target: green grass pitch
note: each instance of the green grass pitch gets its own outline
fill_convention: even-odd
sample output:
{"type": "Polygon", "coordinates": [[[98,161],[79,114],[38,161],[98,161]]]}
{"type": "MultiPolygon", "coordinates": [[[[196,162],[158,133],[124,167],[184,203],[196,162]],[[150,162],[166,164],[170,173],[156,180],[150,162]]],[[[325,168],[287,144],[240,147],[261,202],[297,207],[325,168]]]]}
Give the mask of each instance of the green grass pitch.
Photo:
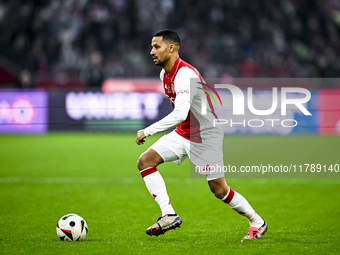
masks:
{"type": "MultiPolygon", "coordinates": [[[[269,228],[263,239],[240,241],[248,230],[248,221],[213,196],[203,178],[190,178],[188,160],[181,167],[171,163],[161,165],[159,169],[165,180],[172,204],[183,220],[182,228],[171,231],[157,238],[146,235],[145,231],[160,215],[159,208],[148,192],[136,166],[137,157],[160,136],[150,137],[144,145],[136,146],[134,134],[92,133],[53,133],[42,136],[0,136],[0,254],[275,254],[303,254],[307,253],[322,254],[338,253],[340,246],[340,178],[323,179],[313,178],[241,178],[227,179],[229,186],[245,196],[257,211],[268,222],[269,228]],[[89,233],[84,242],[63,242],[57,237],[55,227],[60,217],[68,213],[76,213],[85,218],[89,227],[89,233]]],[[[225,164],[246,165],[269,163],[278,165],[296,163],[340,164],[340,137],[330,136],[225,136],[225,164]]]]}

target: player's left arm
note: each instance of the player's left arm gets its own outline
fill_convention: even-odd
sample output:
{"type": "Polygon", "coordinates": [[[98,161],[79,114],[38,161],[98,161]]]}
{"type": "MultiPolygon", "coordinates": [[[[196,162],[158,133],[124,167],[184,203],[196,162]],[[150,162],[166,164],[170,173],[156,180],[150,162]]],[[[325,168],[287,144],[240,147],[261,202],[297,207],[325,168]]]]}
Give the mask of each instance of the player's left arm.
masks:
{"type": "Polygon", "coordinates": [[[143,144],[145,142],[144,138],[151,135],[164,131],[177,125],[182,122],[187,118],[190,108],[190,100],[188,100],[184,97],[180,96],[179,99],[177,94],[175,101],[175,107],[173,111],[165,117],[159,121],[142,130],[139,130],[137,133],[136,143],[139,145],[143,144]]]}
{"type": "Polygon", "coordinates": [[[143,144],[145,142],[145,138],[154,134],[164,131],[177,125],[184,121],[187,118],[190,107],[190,102],[178,100],[176,98],[175,103],[175,107],[173,111],[168,115],[159,121],[146,128],[147,129],[139,130],[137,133],[136,143],[139,145],[143,144]]]}
{"type": "Polygon", "coordinates": [[[143,130],[139,130],[137,133],[136,143],[140,145],[145,142],[144,138],[157,133],[164,131],[177,125],[184,121],[187,117],[189,113],[190,107],[190,78],[197,78],[197,75],[191,70],[187,68],[182,68],[178,73],[174,82],[176,94],[176,98],[174,104],[175,106],[173,111],[165,117],[159,121],[151,125],[143,130]]]}

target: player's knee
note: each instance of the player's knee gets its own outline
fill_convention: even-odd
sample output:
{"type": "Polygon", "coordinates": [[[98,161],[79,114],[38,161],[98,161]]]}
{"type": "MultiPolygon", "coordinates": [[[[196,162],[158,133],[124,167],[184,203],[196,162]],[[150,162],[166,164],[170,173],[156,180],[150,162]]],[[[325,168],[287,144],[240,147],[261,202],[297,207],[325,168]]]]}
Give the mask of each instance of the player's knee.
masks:
{"type": "Polygon", "coordinates": [[[145,166],[145,160],[143,156],[143,154],[142,154],[137,161],[137,166],[139,170],[140,171],[145,169],[147,167],[143,167],[145,166]]]}
{"type": "Polygon", "coordinates": [[[141,171],[145,169],[150,167],[154,167],[157,166],[153,161],[153,160],[149,158],[147,154],[143,153],[139,158],[137,162],[137,166],[140,172],[141,171]]]}
{"type": "Polygon", "coordinates": [[[224,190],[220,187],[214,187],[216,188],[212,189],[211,190],[215,196],[216,197],[220,199],[222,199],[224,196],[224,190]]]}
{"type": "Polygon", "coordinates": [[[155,167],[164,162],[164,161],[160,155],[156,152],[153,150],[148,150],[142,154],[139,158],[137,162],[137,166],[140,171],[146,169],[146,168],[155,167]]]}
{"type": "Polygon", "coordinates": [[[220,184],[218,181],[212,180],[213,181],[209,181],[209,185],[210,189],[215,196],[216,197],[220,199],[221,199],[226,195],[228,191],[228,188],[225,184],[225,187],[221,185],[220,184]]]}

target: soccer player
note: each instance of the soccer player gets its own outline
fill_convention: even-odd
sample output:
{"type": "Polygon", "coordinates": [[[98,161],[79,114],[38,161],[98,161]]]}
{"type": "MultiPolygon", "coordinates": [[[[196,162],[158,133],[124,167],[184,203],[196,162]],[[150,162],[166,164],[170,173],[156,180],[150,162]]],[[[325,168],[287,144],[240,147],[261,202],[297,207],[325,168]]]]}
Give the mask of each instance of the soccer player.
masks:
{"type": "Polygon", "coordinates": [[[151,55],[155,64],[163,67],[160,73],[160,79],[162,80],[165,93],[174,108],[172,112],[157,122],[137,132],[136,143],[140,145],[145,143],[145,138],[159,132],[164,131],[176,126],[175,130],[163,136],[149,148],[139,157],[137,165],[144,180],[147,188],[159,206],[162,214],[155,223],[146,230],[147,235],[159,235],[178,227],[182,224],[182,219],[176,213],[170,201],[163,178],[156,168],[160,163],[173,161],[179,165],[188,157],[195,166],[202,166],[200,173],[205,174],[210,188],[214,195],[250,221],[250,228],[244,239],[260,238],[267,230],[267,224],[255,211],[244,197],[229,187],[226,182],[223,171],[211,171],[210,166],[224,166],[222,149],[223,143],[223,132],[219,125],[213,126],[213,121],[216,117],[210,99],[201,88],[205,88],[204,81],[199,72],[192,66],[184,61],[179,57],[180,39],[177,33],[171,30],[162,30],[155,34],[151,43],[151,55]],[[202,98],[207,98],[207,110],[205,115],[201,113],[202,98]],[[189,87],[193,77],[198,80],[197,85],[189,87]]]}

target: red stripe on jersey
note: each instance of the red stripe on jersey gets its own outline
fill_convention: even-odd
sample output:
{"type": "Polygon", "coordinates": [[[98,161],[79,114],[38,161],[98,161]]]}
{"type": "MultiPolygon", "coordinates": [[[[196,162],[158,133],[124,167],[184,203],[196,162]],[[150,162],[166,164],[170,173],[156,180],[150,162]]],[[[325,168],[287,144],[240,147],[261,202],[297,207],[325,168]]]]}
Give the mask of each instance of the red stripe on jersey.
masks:
{"type": "Polygon", "coordinates": [[[191,111],[190,110],[187,119],[183,122],[179,124],[175,130],[175,132],[182,136],[183,137],[193,142],[200,143],[202,143],[202,139],[200,135],[200,126],[199,122],[191,111]]]}
{"type": "MultiPolygon", "coordinates": [[[[176,97],[176,93],[174,87],[174,81],[177,74],[181,67],[188,67],[196,73],[200,79],[202,84],[204,82],[202,77],[196,68],[195,68],[186,62],[178,58],[176,61],[174,66],[169,74],[164,72],[163,82],[165,93],[174,108],[174,102],[176,97]]],[[[189,113],[185,121],[177,125],[176,130],[175,130],[178,134],[187,139],[194,142],[201,143],[202,139],[200,133],[200,124],[199,122],[190,110],[189,113]]],[[[208,102],[211,109],[214,115],[216,116],[211,100],[206,92],[208,102]]],[[[205,85],[205,89],[207,89],[206,87],[205,85]]]]}
{"type": "Polygon", "coordinates": [[[157,171],[157,168],[155,167],[151,167],[149,168],[148,168],[144,170],[140,171],[140,173],[143,178],[148,175],[149,175],[157,171]]]}

